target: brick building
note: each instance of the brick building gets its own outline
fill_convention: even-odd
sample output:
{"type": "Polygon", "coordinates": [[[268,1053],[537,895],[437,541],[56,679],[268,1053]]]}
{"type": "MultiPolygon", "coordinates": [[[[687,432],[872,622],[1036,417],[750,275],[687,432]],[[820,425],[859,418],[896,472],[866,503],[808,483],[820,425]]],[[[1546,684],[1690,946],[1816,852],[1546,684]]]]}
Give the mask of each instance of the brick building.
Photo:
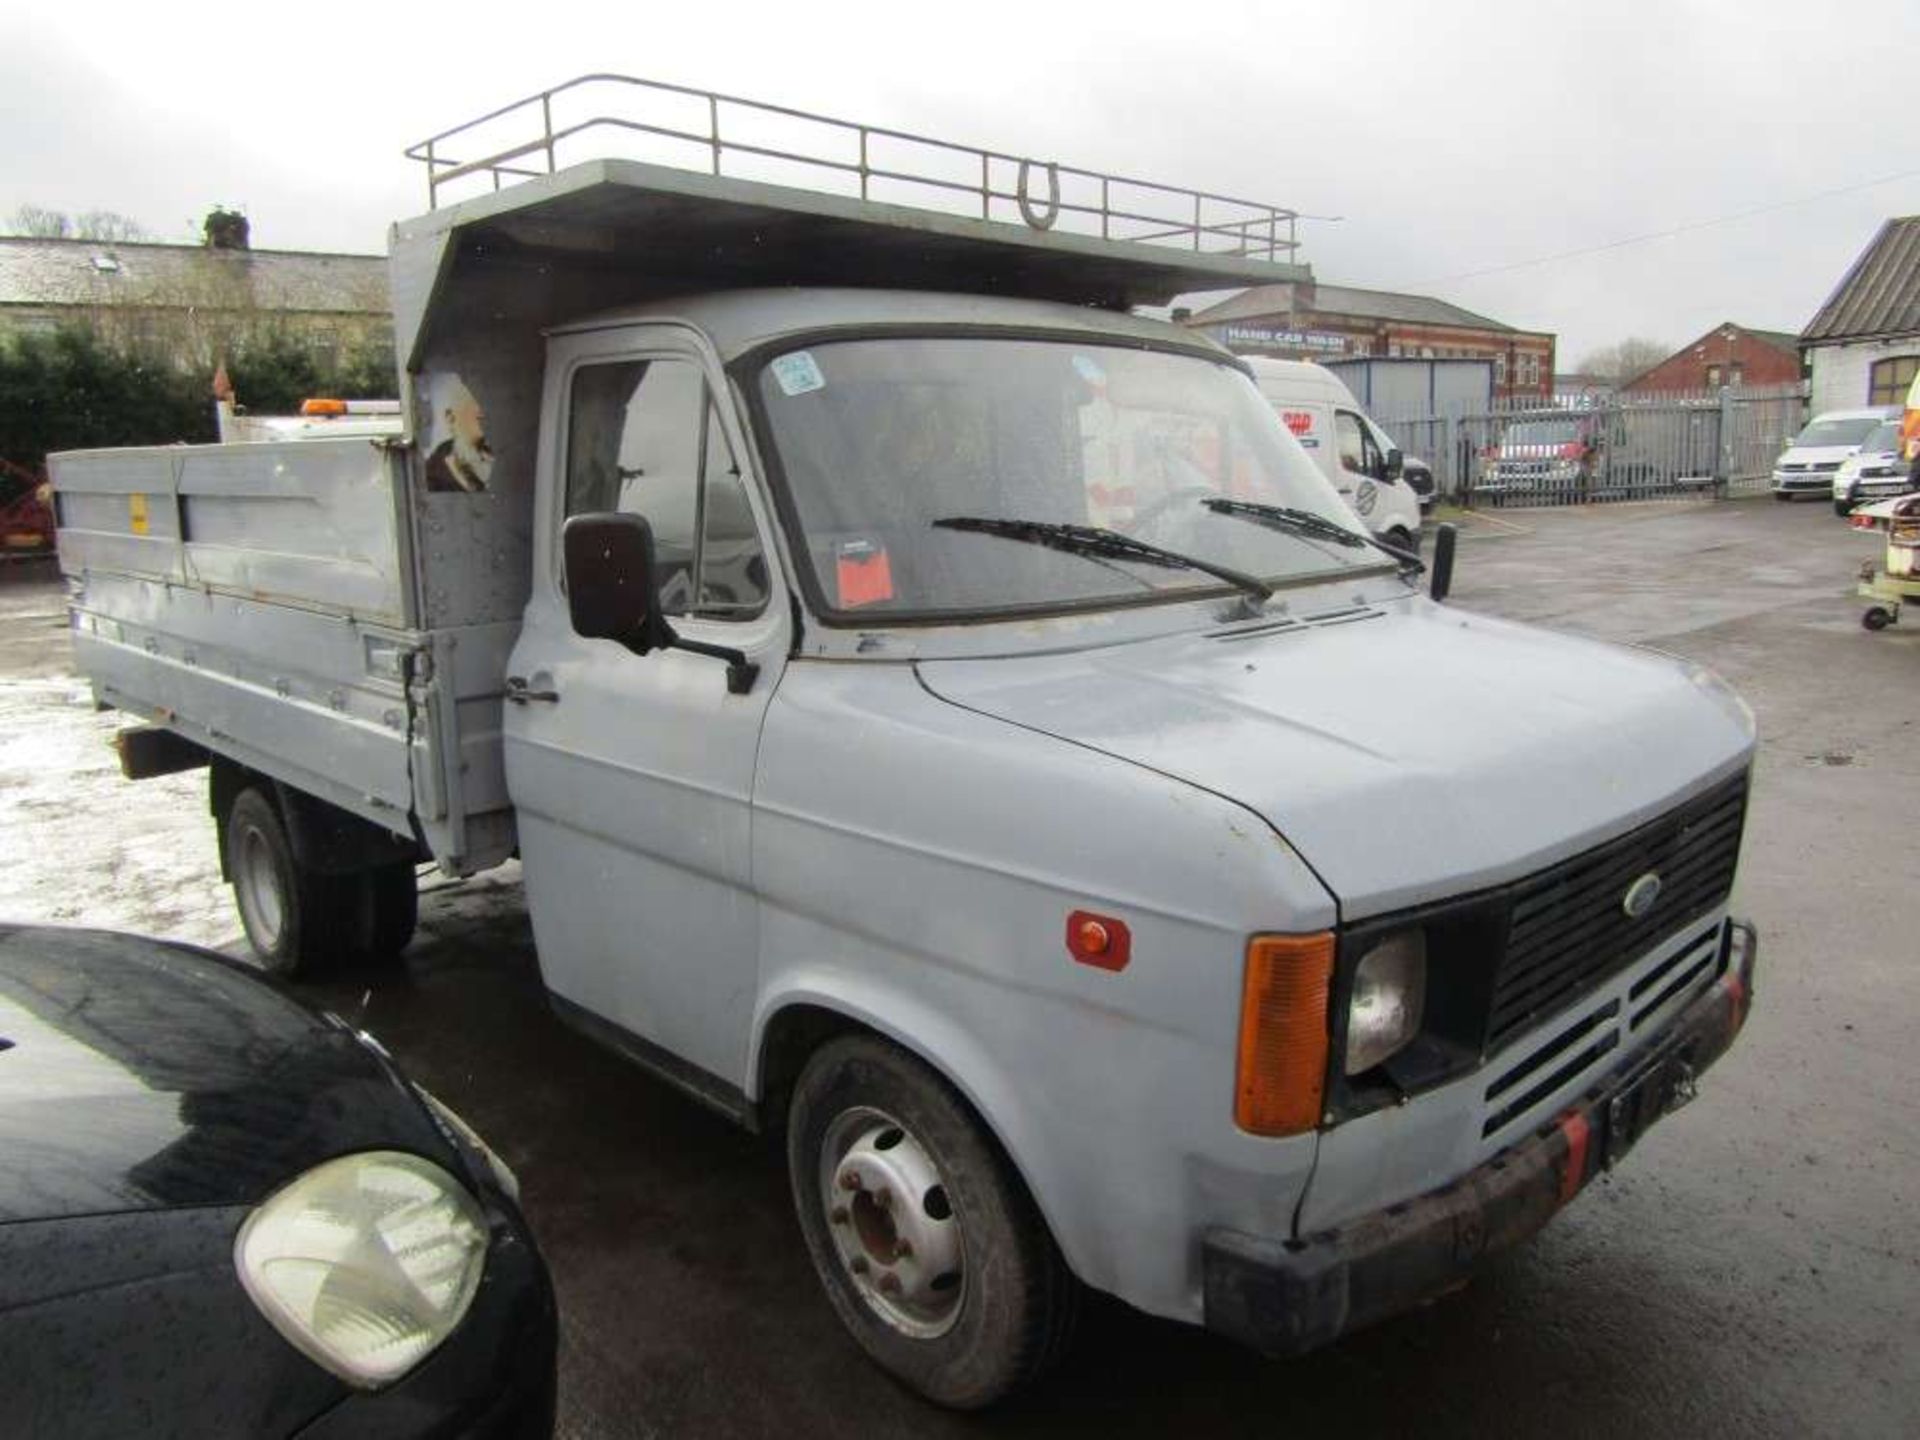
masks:
{"type": "Polygon", "coordinates": [[[1236,352],[1321,361],[1361,357],[1488,360],[1494,363],[1495,397],[1551,397],[1556,338],[1550,333],[1525,331],[1429,297],[1302,281],[1251,288],[1220,303],[1175,319],[1206,332],[1236,352]]]}
{"type": "Polygon", "coordinates": [[[1633,394],[1677,393],[1717,390],[1726,387],[1792,385],[1803,377],[1797,336],[1792,333],[1756,330],[1724,321],[1649,369],[1621,384],[1621,391],[1633,394]]]}

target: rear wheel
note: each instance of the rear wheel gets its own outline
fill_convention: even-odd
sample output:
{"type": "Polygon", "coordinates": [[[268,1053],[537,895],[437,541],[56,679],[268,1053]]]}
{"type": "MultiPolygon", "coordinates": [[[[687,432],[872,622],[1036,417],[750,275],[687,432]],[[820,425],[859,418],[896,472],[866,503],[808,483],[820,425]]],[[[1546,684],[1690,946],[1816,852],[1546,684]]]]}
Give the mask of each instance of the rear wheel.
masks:
{"type": "Polygon", "coordinates": [[[1847,500],[1837,499],[1833,503],[1834,513],[1838,516],[1845,517],[1850,514],[1851,506],[1847,500]]]}
{"type": "Polygon", "coordinates": [[[266,971],[286,979],[311,973],[333,953],[340,897],[338,881],[298,865],[280,812],[268,794],[253,786],[236,796],[228,814],[223,837],[228,872],[245,933],[258,961],[266,971]]]}
{"type": "Polygon", "coordinates": [[[1862,618],[1862,624],[1868,631],[1881,631],[1893,622],[1893,615],[1888,609],[1881,607],[1872,607],[1867,610],[1862,618]]]}
{"type": "Polygon", "coordinates": [[[415,933],[418,910],[418,891],[414,863],[402,860],[386,864],[340,879],[350,890],[352,917],[354,924],[353,945],[357,952],[375,959],[392,958],[405,949],[415,933]]]}
{"type": "Polygon", "coordinates": [[[936,1403],[962,1409],[986,1406],[1039,1377],[1064,1353],[1077,1311],[1077,1285],[1019,1178],[963,1100],[931,1068],[875,1036],[850,1036],[828,1043],[809,1060],[796,1086],[789,1113],[788,1162],[794,1199],[810,1256],[839,1317],[868,1355],[897,1377],[936,1403]]]}

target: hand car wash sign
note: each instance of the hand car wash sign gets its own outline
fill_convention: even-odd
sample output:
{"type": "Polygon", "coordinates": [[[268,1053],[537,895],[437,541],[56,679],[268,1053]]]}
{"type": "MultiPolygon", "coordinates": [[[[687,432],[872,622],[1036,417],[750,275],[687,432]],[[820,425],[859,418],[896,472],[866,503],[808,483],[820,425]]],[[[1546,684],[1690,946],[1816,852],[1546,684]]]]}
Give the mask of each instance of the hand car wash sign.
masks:
{"type": "Polygon", "coordinates": [[[1241,348],[1284,351],[1308,351],[1331,355],[1345,354],[1348,339],[1343,334],[1235,325],[1214,327],[1213,337],[1237,352],[1241,348]]]}

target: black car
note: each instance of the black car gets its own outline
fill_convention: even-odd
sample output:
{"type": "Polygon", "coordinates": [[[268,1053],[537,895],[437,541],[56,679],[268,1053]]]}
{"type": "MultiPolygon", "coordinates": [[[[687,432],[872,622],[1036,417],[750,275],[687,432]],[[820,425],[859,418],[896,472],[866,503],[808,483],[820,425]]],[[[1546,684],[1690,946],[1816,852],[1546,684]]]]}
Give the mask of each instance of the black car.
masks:
{"type": "Polygon", "coordinates": [[[551,1282],[515,1199],[513,1176],[459,1119],[405,1079],[380,1047],[333,1016],[316,1014],[226,958],[196,948],[100,932],[0,926],[0,1430],[9,1436],[254,1436],[549,1435],[553,1419],[556,1319],[551,1282]]]}

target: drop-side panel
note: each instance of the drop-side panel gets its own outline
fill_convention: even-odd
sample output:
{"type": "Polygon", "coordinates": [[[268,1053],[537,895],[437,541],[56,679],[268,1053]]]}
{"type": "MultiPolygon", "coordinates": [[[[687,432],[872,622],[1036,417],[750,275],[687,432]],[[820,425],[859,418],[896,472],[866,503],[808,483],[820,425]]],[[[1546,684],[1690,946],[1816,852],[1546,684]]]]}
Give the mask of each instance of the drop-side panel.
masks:
{"type": "Polygon", "coordinates": [[[503,667],[518,624],[458,624],[421,629],[422,597],[431,585],[457,592],[462,570],[492,575],[500,562],[492,547],[454,545],[442,534],[434,552],[440,580],[420,571],[408,452],[362,440],[291,442],[79,452],[52,457],[61,562],[69,583],[76,659],[101,701],[184,735],[212,750],[401,834],[417,834],[445,869],[464,872],[499,862],[516,843],[503,780],[499,728],[503,667]]]}

